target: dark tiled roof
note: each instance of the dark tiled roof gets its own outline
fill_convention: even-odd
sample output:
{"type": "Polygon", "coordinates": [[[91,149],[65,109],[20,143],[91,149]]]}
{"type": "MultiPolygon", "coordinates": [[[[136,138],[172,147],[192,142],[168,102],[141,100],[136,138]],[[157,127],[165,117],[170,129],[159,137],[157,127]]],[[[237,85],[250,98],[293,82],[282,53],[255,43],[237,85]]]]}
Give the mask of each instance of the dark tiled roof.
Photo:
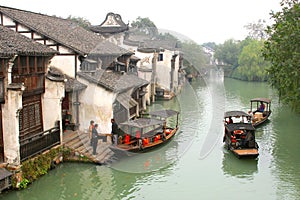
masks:
{"type": "Polygon", "coordinates": [[[123,32],[129,29],[127,28],[129,27],[101,27],[99,24],[98,26],[94,26],[90,27],[90,29],[91,31],[103,34],[108,33],[112,34],[117,33],[123,32]]]}
{"type": "Polygon", "coordinates": [[[129,74],[123,74],[116,72],[108,71],[100,69],[92,73],[84,72],[78,72],[78,76],[79,76],[87,80],[96,84],[100,85],[105,88],[115,92],[118,93],[125,91],[132,88],[137,88],[143,86],[145,86],[149,84],[149,82],[136,76],[137,75],[129,74]]]}
{"type": "MultiPolygon", "coordinates": [[[[81,27],[72,21],[53,16],[49,16],[42,14],[11,8],[0,6],[0,11],[14,20],[47,37],[67,47],[72,49],[76,52],[84,55],[89,53],[96,50],[94,49],[103,42],[103,39],[98,35],[81,27]]],[[[115,54],[122,54],[128,50],[123,49],[112,43],[109,47],[98,49],[98,54],[106,55],[111,53],[113,50],[115,54]]]]}
{"type": "Polygon", "coordinates": [[[169,40],[144,40],[144,47],[147,48],[161,48],[171,50],[178,50],[176,46],[177,45],[177,41],[169,40]]]}
{"type": "Polygon", "coordinates": [[[87,85],[84,84],[75,79],[70,77],[65,74],[63,74],[61,70],[57,68],[52,66],[49,70],[47,74],[47,78],[54,81],[66,81],[65,84],[65,91],[68,92],[76,91],[85,89],[86,87],[87,89],[87,85]]]}
{"type": "Polygon", "coordinates": [[[67,82],[65,84],[65,91],[68,92],[83,90],[83,89],[87,88],[87,85],[84,84],[73,78],[66,76],[67,82]]]}
{"type": "Polygon", "coordinates": [[[7,28],[0,25],[0,56],[2,57],[11,56],[16,54],[21,55],[31,55],[38,56],[42,55],[51,56],[58,52],[56,52],[56,51],[32,40],[26,37],[7,28]]]}
{"type": "Polygon", "coordinates": [[[164,40],[155,38],[152,38],[148,35],[136,32],[135,30],[130,30],[128,33],[128,37],[125,38],[124,43],[124,44],[136,46],[140,48],[141,49],[162,49],[175,50],[179,50],[179,45],[180,45],[179,41],[175,40],[170,40],[172,39],[166,40],[168,39],[164,40]]]}
{"type": "Polygon", "coordinates": [[[63,82],[65,79],[64,74],[55,68],[54,67],[50,67],[50,70],[49,68],[47,75],[46,73],[46,77],[50,80],[59,82],[63,82]]]}
{"type": "Polygon", "coordinates": [[[132,52],[118,46],[106,40],[104,40],[96,44],[94,48],[88,53],[90,54],[113,55],[120,56],[126,54],[132,55],[133,53],[132,52]],[[100,52],[102,53],[99,53],[100,52]]]}

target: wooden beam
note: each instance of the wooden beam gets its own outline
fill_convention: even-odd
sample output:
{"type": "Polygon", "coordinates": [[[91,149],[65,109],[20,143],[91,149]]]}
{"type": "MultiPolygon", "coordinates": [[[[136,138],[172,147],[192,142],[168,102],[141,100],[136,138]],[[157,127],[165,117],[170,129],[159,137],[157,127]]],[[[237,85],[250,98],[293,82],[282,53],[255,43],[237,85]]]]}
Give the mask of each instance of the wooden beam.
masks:
{"type": "Polygon", "coordinates": [[[32,33],[32,31],[18,31],[18,33],[32,33]]]}
{"type": "Polygon", "coordinates": [[[40,40],[44,41],[45,40],[44,36],[43,38],[34,38],[35,41],[42,41],[40,40]]]}
{"type": "Polygon", "coordinates": [[[53,47],[53,46],[57,47],[59,45],[55,44],[47,44],[48,47],[53,47]]]}
{"type": "Polygon", "coordinates": [[[16,28],[16,26],[14,25],[5,25],[5,27],[10,28],[16,28]]]}

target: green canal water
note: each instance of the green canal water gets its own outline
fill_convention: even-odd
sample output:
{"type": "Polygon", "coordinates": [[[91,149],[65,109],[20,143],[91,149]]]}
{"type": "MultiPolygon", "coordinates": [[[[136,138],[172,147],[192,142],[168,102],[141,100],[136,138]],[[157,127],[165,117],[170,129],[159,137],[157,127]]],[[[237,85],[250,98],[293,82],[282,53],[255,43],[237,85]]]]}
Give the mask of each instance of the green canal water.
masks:
{"type": "Polygon", "coordinates": [[[102,166],[90,164],[72,163],[64,163],[21,191],[2,192],[0,199],[11,200],[29,200],[102,199],[153,199],[157,200],[164,199],[228,199],[232,200],[239,199],[247,200],[260,199],[284,199],[289,200],[300,199],[300,130],[300,116],[290,111],[288,107],[279,103],[276,93],[265,83],[250,83],[230,79],[220,80],[213,75],[204,80],[197,80],[187,85],[178,97],[170,101],[156,102],[150,109],[171,108],[180,110],[180,130],[169,144],[153,151],[118,160],[107,166],[102,166]],[[272,113],[269,122],[256,129],[256,135],[260,154],[257,160],[239,160],[230,152],[225,149],[222,142],[223,132],[223,112],[230,110],[248,110],[250,106],[249,100],[254,97],[268,97],[272,99],[272,113]]]}

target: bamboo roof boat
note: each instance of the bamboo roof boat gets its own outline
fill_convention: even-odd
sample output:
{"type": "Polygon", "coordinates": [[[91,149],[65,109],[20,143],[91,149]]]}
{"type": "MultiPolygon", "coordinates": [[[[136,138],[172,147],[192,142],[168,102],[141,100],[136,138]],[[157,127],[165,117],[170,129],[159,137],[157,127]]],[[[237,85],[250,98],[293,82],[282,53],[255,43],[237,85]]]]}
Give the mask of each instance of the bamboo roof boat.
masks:
{"type": "Polygon", "coordinates": [[[257,127],[262,124],[266,122],[271,114],[271,100],[267,98],[254,98],[250,100],[250,110],[249,112],[252,116],[252,123],[254,127],[257,127]],[[263,110],[260,110],[260,105],[262,105],[263,103],[263,110]]]}
{"type": "Polygon", "coordinates": [[[138,153],[140,152],[144,152],[157,147],[161,145],[165,144],[170,141],[173,136],[177,133],[178,129],[178,118],[179,112],[174,110],[161,110],[159,111],[149,112],[149,117],[138,118],[134,120],[127,121],[119,124],[120,132],[118,138],[118,143],[110,147],[113,151],[121,151],[134,152],[138,153]],[[176,116],[176,123],[174,127],[169,126],[166,119],[173,116],[176,116]]]}
{"type": "Polygon", "coordinates": [[[231,151],[239,158],[250,157],[255,158],[259,155],[258,150],[258,145],[255,140],[255,129],[251,122],[249,121],[250,117],[248,114],[242,111],[229,111],[224,113],[224,123],[225,128],[223,141],[227,147],[227,149],[231,151]]]}

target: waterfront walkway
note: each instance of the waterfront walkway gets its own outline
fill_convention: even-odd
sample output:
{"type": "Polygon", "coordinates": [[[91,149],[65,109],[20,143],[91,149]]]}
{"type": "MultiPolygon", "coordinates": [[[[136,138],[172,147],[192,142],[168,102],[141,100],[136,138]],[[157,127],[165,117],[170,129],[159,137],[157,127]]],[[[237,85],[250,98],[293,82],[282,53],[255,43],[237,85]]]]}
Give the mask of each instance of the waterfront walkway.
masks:
{"type": "Polygon", "coordinates": [[[104,141],[100,139],[98,141],[97,152],[96,156],[92,154],[92,146],[90,145],[90,141],[88,135],[88,133],[77,131],[66,130],[63,134],[63,145],[73,150],[77,156],[84,156],[88,158],[93,162],[97,164],[107,164],[111,162],[113,158],[114,153],[110,150],[109,146],[111,145],[111,140],[110,136],[107,136],[107,142],[104,141]]]}

